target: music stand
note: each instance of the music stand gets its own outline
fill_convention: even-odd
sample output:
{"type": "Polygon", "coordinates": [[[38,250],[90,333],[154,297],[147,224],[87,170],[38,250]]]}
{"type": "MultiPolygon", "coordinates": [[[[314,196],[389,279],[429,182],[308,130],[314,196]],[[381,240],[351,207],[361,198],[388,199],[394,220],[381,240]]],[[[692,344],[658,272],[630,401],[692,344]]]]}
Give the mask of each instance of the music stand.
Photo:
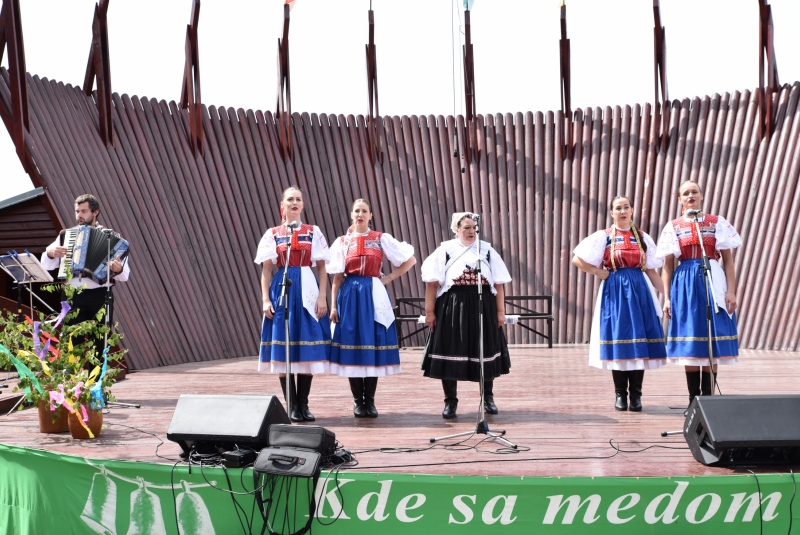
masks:
{"type": "MultiPolygon", "coordinates": [[[[29,294],[31,315],[33,318],[33,301],[34,297],[51,311],[54,310],[32,291],[31,284],[53,282],[53,278],[34,255],[26,250],[23,254],[19,254],[15,251],[11,251],[7,254],[0,256],[0,268],[10,276],[16,286],[17,298],[17,311],[18,319],[22,320],[22,288],[25,287],[29,294]]],[[[0,388],[6,388],[9,386],[3,382],[0,388]]],[[[13,377],[9,375],[4,381],[13,377]]]]}
{"type": "Polygon", "coordinates": [[[480,215],[474,215],[476,236],[477,254],[476,267],[474,268],[477,278],[477,282],[479,318],[479,354],[480,376],[480,409],[478,419],[475,430],[438,437],[429,439],[431,443],[446,439],[477,434],[487,435],[490,439],[501,441],[513,449],[518,449],[517,445],[504,438],[506,431],[502,430],[496,433],[490,431],[485,419],[484,359],[483,300],[481,266],[482,260],[480,246],[480,215]]]}

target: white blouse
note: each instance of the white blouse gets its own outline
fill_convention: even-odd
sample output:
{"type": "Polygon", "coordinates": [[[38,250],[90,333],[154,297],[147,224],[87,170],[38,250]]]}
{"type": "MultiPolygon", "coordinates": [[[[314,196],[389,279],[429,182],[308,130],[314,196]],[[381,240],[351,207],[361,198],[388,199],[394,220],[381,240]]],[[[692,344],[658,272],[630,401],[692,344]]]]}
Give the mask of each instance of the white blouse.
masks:
{"type": "MultiPolygon", "coordinates": [[[[257,252],[254,261],[256,264],[260,264],[267,260],[274,262],[278,259],[276,240],[270,227],[262,237],[258,245],[257,252]]],[[[327,242],[319,227],[314,224],[311,253],[311,262],[314,263],[320,260],[325,261],[326,265],[330,262],[331,255],[327,242]]]]}
{"type": "MultiPolygon", "coordinates": [[[[574,255],[595,267],[600,267],[602,263],[607,245],[608,235],[605,230],[600,230],[590,235],[581,241],[573,250],[574,255]]],[[[641,237],[647,248],[645,269],[655,269],[660,268],[663,264],[663,259],[657,255],[657,245],[649,235],[637,228],[638,233],[641,237]]]]}
{"type": "MultiPolygon", "coordinates": [[[[715,247],[718,251],[733,249],[743,246],[741,237],[732,225],[725,219],[721,216],[717,216],[717,222],[715,225],[715,238],[716,242],[715,247]]],[[[679,259],[681,255],[680,245],[672,220],[664,226],[659,239],[657,251],[657,255],[662,259],[669,255],[673,255],[679,259]]],[[[704,220],[705,216],[699,220],[704,220]]]]}
{"type": "MultiPolygon", "coordinates": [[[[414,249],[413,245],[398,240],[386,233],[382,233],[380,239],[381,249],[384,255],[390,262],[393,266],[397,267],[406,261],[414,255],[414,249]]],[[[343,237],[338,237],[331,246],[331,255],[330,264],[326,267],[329,274],[345,273],[345,260],[346,252],[344,244],[348,239],[348,235],[343,237]]],[[[366,235],[368,233],[352,233],[350,236],[354,237],[366,235]]]]}
{"type": "MultiPolygon", "coordinates": [[[[423,282],[438,282],[440,286],[437,292],[437,298],[448,291],[453,285],[454,280],[461,276],[465,270],[474,268],[477,263],[477,242],[467,246],[463,245],[458,238],[444,242],[429,256],[424,261],[421,268],[421,274],[423,282]]],[[[509,272],[501,257],[488,242],[480,241],[480,251],[482,264],[481,275],[490,283],[492,292],[495,296],[497,292],[495,285],[508,283],[512,280],[509,272]],[[487,253],[489,257],[489,262],[485,261],[487,253]]]]}

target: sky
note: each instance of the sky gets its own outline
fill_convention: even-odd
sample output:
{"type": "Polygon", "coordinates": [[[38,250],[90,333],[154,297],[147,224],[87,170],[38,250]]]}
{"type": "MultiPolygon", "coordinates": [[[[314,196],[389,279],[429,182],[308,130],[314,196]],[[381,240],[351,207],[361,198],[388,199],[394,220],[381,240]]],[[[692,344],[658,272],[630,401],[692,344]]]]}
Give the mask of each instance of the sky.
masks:
{"type": "MultiPolygon", "coordinates": [[[[289,37],[293,112],[368,114],[365,56],[370,4],[374,12],[381,115],[450,115],[464,112],[460,49],[463,42],[463,0],[297,0],[292,11],[289,37]]],[[[471,12],[478,114],[560,110],[559,64],[560,0],[475,0],[471,12]]],[[[652,0],[566,0],[568,37],[571,43],[572,109],[654,102],[652,0]]],[[[661,0],[661,20],[666,29],[668,94],[672,100],[756,88],[758,83],[758,0],[661,0]]],[[[203,104],[248,109],[275,110],[277,82],[276,54],[283,23],[283,0],[202,0],[199,25],[199,50],[203,104]]],[[[108,16],[112,91],[169,101],[180,99],[186,27],[190,18],[192,0],[109,0],[108,16]]],[[[27,68],[33,75],[81,86],[87,65],[94,5],[93,0],[20,0],[27,68]]],[[[800,0],[771,0],[775,30],[775,45],[780,81],[787,84],[800,78],[800,0]]],[[[5,128],[0,128],[0,200],[32,189],[5,128]]],[[[2,65],[8,65],[6,52],[2,65]]]]}

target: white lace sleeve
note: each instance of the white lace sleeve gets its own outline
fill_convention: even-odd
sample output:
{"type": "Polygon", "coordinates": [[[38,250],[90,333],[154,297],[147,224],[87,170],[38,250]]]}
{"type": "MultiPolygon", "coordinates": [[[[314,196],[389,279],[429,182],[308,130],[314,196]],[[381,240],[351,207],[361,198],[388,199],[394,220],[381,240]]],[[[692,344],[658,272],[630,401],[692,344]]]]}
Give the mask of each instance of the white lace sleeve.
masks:
{"type": "Polygon", "coordinates": [[[414,246],[407,243],[399,241],[390,235],[382,232],[380,240],[381,247],[386,258],[390,261],[393,266],[397,267],[414,255],[414,246]]]}
{"type": "Polygon", "coordinates": [[[573,250],[574,255],[591,265],[597,267],[601,266],[606,248],[607,236],[603,229],[594,233],[583,239],[573,250]]]}
{"type": "Polygon", "coordinates": [[[657,245],[656,256],[662,260],[669,255],[673,255],[677,258],[680,258],[681,254],[680,245],[672,223],[670,220],[664,227],[662,231],[657,245]]]}
{"type": "Polygon", "coordinates": [[[718,216],[718,220],[715,227],[716,249],[720,251],[737,248],[742,246],[742,241],[741,237],[736,230],[727,220],[720,216],[718,216]]]}
{"type": "Polygon", "coordinates": [[[343,249],[343,244],[341,236],[334,241],[334,242],[330,248],[330,260],[326,267],[327,274],[331,274],[344,273],[345,269],[345,252],[343,249]]]}
{"type": "Polygon", "coordinates": [[[511,282],[512,279],[507,267],[502,258],[496,250],[489,245],[490,267],[494,284],[505,284],[511,282]]]}
{"type": "Polygon", "coordinates": [[[655,269],[660,268],[663,264],[663,259],[657,256],[657,245],[650,236],[646,233],[639,231],[639,233],[647,248],[646,257],[646,269],[655,269]]]}
{"type": "Polygon", "coordinates": [[[440,245],[435,251],[424,260],[421,267],[421,275],[422,281],[426,283],[431,282],[437,282],[443,287],[445,283],[445,276],[446,254],[444,245],[440,245]]]}
{"type": "Polygon", "coordinates": [[[260,264],[267,260],[276,261],[277,257],[276,243],[271,229],[268,229],[259,242],[256,255],[254,261],[256,264],[260,264]]]}
{"type": "Polygon", "coordinates": [[[327,265],[331,259],[331,253],[326,240],[319,227],[315,226],[313,228],[313,234],[311,256],[310,260],[314,263],[322,259],[327,265]]]}

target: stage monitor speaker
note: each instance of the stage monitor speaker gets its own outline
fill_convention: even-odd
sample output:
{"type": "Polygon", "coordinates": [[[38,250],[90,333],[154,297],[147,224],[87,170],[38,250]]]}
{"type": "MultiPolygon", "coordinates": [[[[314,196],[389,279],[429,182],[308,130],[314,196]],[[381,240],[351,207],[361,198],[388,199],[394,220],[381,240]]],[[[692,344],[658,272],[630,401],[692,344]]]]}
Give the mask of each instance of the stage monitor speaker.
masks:
{"type": "Polygon", "coordinates": [[[230,450],[236,447],[259,450],[269,445],[269,425],[274,424],[290,424],[291,422],[285,410],[276,396],[218,395],[201,395],[183,394],[178,401],[167,434],[168,439],[177,443],[182,447],[184,457],[193,450],[202,453],[217,453],[221,450],[230,450]]]}
{"type": "Polygon", "coordinates": [[[751,395],[747,396],[698,396],[690,405],[683,429],[685,439],[695,459],[705,465],[714,466],[741,466],[771,464],[791,465],[800,463],[800,395],[751,395]]]}

